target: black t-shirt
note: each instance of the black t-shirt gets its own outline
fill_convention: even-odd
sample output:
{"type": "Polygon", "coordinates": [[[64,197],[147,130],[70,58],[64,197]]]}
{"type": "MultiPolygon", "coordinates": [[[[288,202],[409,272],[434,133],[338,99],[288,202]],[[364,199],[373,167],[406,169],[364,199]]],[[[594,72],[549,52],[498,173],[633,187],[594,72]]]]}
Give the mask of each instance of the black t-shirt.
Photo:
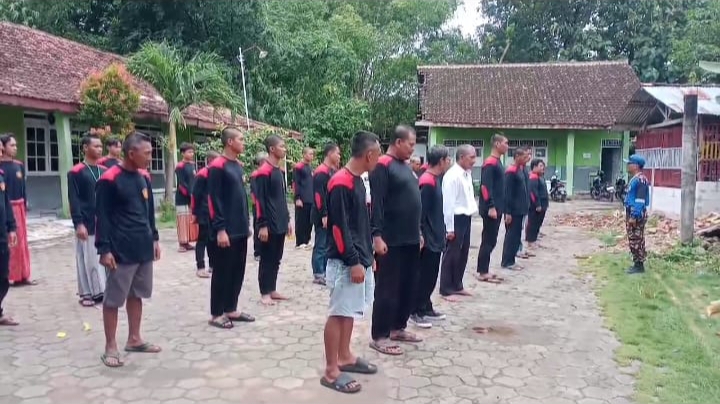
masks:
{"type": "Polygon", "coordinates": [[[313,204],[313,173],[312,166],[304,162],[300,162],[295,165],[293,173],[293,184],[294,200],[301,200],[305,206],[305,204],[313,204]]]}
{"type": "Polygon", "coordinates": [[[23,163],[17,160],[4,160],[0,162],[0,168],[4,173],[6,188],[5,192],[6,192],[11,201],[25,200],[25,205],[27,205],[26,183],[26,172],[23,163]]]}
{"type": "Polygon", "coordinates": [[[175,173],[177,178],[177,185],[175,195],[175,204],[178,206],[189,205],[191,201],[192,188],[193,188],[196,172],[196,167],[194,163],[182,161],[176,165],[175,173]]]}
{"type": "Polygon", "coordinates": [[[212,229],[211,235],[214,239],[220,230],[225,230],[230,238],[240,238],[249,237],[250,233],[249,226],[249,213],[247,195],[244,179],[244,170],[242,165],[238,160],[234,160],[221,156],[211,163],[208,170],[208,177],[207,190],[209,197],[209,216],[212,229]]]}
{"type": "Polygon", "coordinates": [[[98,165],[104,166],[104,167],[109,169],[110,168],[121,163],[120,159],[114,157],[106,156],[97,161],[98,165]]]}
{"type": "Polygon", "coordinates": [[[155,224],[154,201],[151,185],[150,175],[146,170],[131,171],[126,169],[119,164],[107,170],[100,178],[96,187],[96,203],[97,221],[95,245],[100,255],[111,252],[119,264],[140,264],[154,260],[154,246],[153,242],[159,239],[158,232],[155,224]]]}
{"type": "Polygon", "coordinates": [[[254,199],[255,207],[255,211],[257,218],[257,229],[268,227],[268,232],[275,235],[286,234],[288,230],[289,218],[289,213],[287,204],[286,193],[285,178],[283,172],[277,167],[266,162],[253,173],[254,177],[252,194],[254,199]]]}
{"type": "Polygon", "coordinates": [[[322,218],[327,216],[327,191],[328,183],[334,172],[330,167],[322,163],[313,173],[313,181],[314,201],[313,208],[316,214],[314,216],[316,224],[320,224],[322,218]]]}
{"type": "Polygon", "coordinates": [[[328,228],[331,232],[328,245],[328,257],[342,260],[345,265],[350,266],[360,264],[367,268],[372,266],[373,256],[369,214],[366,203],[366,192],[362,178],[354,175],[344,167],[333,175],[328,185],[328,196],[327,200],[328,212],[328,228]]]}
{"type": "Polygon", "coordinates": [[[530,210],[533,211],[538,207],[540,207],[544,210],[548,209],[549,203],[549,197],[546,185],[544,178],[535,173],[530,173],[529,176],[530,202],[530,210]]]}
{"type": "Polygon", "coordinates": [[[483,216],[487,215],[490,208],[495,208],[499,217],[505,210],[505,170],[500,160],[494,156],[489,156],[484,162],[481,171],[481,186],[479,202],[479,213],[483,216]]]}
{"type": "Polygon", "coordinates": [[[405,162],[401,161],[390,155],[382,155],[376,167],[369,175],[371,195],[372,215],[371,220],[373,237],[381,236],[388,246],[404,246],[420,243],[420,229],[421,201],[418,180],[411,169],[405,162]]]}
{"type": "Polygon", "coordinates": [[[8,233],[16,231],[16,222],[9,197],[6,191],[7,187],[4,176],[4,172],[0,169],[0,248],[7,252],[8,233]]]}
{"type": "Polygon", "coordinates": [[[191,206],[191,213],[196,217],[197,222],[200,224],[206,225],[210,223],[209,219],[208,200],[207,186],[208,182],[208,167],[202,167],[195,176],[195,181],[192,190],[190,207],[191,206]]]}
{"type": "Polygon", "coordinates": [[[68,199],[70,207],[71,218],[75,229],[82,223],[85,227],[89,235],[94,235],[96,230],[96,185],[99,179],[106,170],[103,166],[93,165],[88,165],[82,162],[75,165],[67,174],[68,180],[68,199]]]}
{"type": "Polygon", "coordinates": [[[430,251],[438,253],[444,251],[446,235],[444,220],[442,191],[438,177],[431,173],[426,171],[419,179],[419,185],[422,203],[421,224],[421,229],[424,240],[424,247],[430,251]]]}
{"type": "Polygon", "coordinates": [[[528,187],[526,184],[526,177],[522,167],[516,165],[512,165],[507,168],[505,176],[505,199],[506,207],[504,213],[514,216],[526,215],[530,207],[530,198],[528,192],[528,187]]]}

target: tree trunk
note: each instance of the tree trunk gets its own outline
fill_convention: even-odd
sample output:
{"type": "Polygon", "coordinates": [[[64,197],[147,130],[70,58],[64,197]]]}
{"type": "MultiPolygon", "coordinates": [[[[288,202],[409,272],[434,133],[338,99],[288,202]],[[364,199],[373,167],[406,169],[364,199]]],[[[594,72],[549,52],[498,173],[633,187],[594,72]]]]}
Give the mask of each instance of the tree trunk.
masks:
{"type": "Polygon", "coordinates": [[[176,127],[176,123],[170,118],[169,127],[169,131],[167,139],[167,148],[168,155],[165,161],[165,195],[164,199],[166,203],[171,204],[174,202],[175,177],[175,173],[177,150],[176,127]]]}
{"type": "Polygon", "coordinates": [[[696,189],[697,171],[697,128],[698,118],[697,114],[698,102],[698,94],[686,94],[684,100],[684,113],[682,139],[682,159],[681,182],[681,243],[688,244],[693,241],[694,231],[696,189]]]}

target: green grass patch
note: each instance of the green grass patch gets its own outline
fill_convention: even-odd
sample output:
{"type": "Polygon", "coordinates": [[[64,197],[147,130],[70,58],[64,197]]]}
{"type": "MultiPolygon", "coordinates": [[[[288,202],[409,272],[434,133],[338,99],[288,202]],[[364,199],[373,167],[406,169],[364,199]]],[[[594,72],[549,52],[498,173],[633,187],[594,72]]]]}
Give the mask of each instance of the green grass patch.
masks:
{"type": "Polygon", "coordinates": [[[642,364],[638,377],[636,400],[641,403],[717,403],[720,399],[720,338],[717,334],[720,329],[720,319],[706,318],[704,310],[711,301],[720,300],[720,261],[717,256],[707,252],[700,247],[676,247],[665,255],[651,256],[646,265],[647,274],[630,276],[623,273],[631,263],[627,256],[619,254],[599,254],[584,262],[587,269],[595,273],[598,279],[598,293],[608,327],[617,334],[622,343],[616,358],[622,365],[638,359],[642,364]]]}
{"type": "Polygon", "coordinates": [[[603,232],[598,234],[598,239],[602,242],[605,247],[612,247],[618,244],[618,242],[623,236],[614,231],[603,232]]]}
{"type": "Polygon", "coordinates": [[[165,229],[172,228],[176,226],[176,212],[174,204],[163,201],[160,203],[159,210],[156,225],[158,229],[165,229]]]}

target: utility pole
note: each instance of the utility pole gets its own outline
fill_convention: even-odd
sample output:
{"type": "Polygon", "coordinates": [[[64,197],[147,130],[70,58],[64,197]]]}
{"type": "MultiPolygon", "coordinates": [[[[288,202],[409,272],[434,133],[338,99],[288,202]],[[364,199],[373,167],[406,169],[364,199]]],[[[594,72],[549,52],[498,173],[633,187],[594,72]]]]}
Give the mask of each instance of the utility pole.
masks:
{"type": "Polygon", "coordinates": [[[689,244],[693,242],[694,232],[695,209],[698,151],[697,151],[698,97],[697,92],[693,92],[684,95],[684,108],[682,142],[681,198],[681,242],[684,244],[689,244]]]}

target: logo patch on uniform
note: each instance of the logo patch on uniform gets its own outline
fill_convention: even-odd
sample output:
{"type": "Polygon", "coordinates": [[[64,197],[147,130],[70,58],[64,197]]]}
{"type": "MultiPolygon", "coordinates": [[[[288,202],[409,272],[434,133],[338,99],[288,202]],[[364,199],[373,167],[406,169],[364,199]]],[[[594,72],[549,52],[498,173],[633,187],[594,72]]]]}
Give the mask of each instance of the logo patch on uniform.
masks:
{"type": "Polygon", "coordinates": [[[5,183],[3,182],[1,183],[0,184],[0,191],[4,192],[6,188],[5,183]]]}
{"type": "Polygon", "coordinates": [[[145,200],[146,198],[146,201],[149,197],[147,188],[143,188],[142,190],[142,194],[145,200]]]}
{"type": "Polygon", "coordinates": [[[22,179],[23,177],[22,173],[21,171],[17,171],[16,173],[16,177],[19,179],[22,179]]]}

